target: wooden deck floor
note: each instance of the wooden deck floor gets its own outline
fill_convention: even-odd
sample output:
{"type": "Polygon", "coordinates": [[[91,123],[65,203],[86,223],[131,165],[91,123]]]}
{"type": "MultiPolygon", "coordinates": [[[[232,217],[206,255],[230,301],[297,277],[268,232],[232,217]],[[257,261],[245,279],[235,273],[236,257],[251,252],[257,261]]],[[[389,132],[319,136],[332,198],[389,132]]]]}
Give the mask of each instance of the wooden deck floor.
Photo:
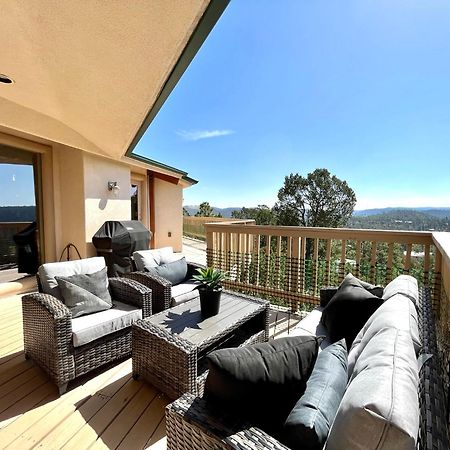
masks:
{"type": "MultiPolygon", "coordinates": [[[[57,389],[48,379],[45,373],[32,362],[24,359],[23,344],[21,296],[0,297],[0,449],[85,449],[89,448],[128,449],[166,449],[164,409],[170,400],[146,382],[132,380],[131,374],[131,358],[113,367],[77,381],[77,386],[70,385],[67,393],[59,397],[57,389]]],[[[291,327],[297,320],[288,319],[285,314],[271,312],[271,338],[285,335],[288,321],[291,327]]]]}
{"type": "Polygon", "coordinates": [[[152,386],[144,382],[134,381],[131,376],[131,363],[130,359],[93,377],[82,379],[79,384],[60,397],[55,386],[50,382],[44,372],[35,366],[32,361],[25,361],[23,354],[21,304],[19,295],[0,299],[0,449],[28,449],[32,448],[51,449],[85,449],[89,448],[128,449],[166,449],[165,432],[164,408],[170,401],[152,386]]]}

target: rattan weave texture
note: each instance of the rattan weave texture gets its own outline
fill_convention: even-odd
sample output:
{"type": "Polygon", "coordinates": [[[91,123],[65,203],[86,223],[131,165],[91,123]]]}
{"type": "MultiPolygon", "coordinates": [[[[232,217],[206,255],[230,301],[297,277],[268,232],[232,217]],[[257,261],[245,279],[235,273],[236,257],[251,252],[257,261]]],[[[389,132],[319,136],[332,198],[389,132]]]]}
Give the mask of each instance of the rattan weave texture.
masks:
{"type": "Polygon", "coordinates": [[[268,337],[269,317],[269,302],[238,294],[224,292],[223,304],[229,299],[234,302],[232,306],[239,302],[246,305],[246,310],[238,311],[232,308],[218,314],[217,319],[211,318],[202,323],[197,299],[167,310],[153,316],[147,320],[140,320],[133,324],[133,373],[135,377],[141,376],[172,398],[176,398],[186,392],[190,392],[199,395],[203,393],[203,386],[205,378],[204,356],[218,346],[238,346],[267,341],[268,337]],[[188,331],[178,333],[163,325],[172,320],[187,326],[188,331]],[[199,327],[199,334],[203,326],[202,337],[196,340],[188,338],[187,334],[199,327]],[[245,330],[251,319],[260,317],[250,330],[245,330]],[[224,345],[220,343],[229,338],[224,345]],[[187,315],[193,315],[186,320],[187,315]]]}
{"type": "MultiPolygon", "coordinates": [[[[239,423],[237,417],[224,417],[223,411],[217,410],[202,398],[190,394],[186,394],[166,407],[167,450],[192,449],[198,450],[221,449],[287,449],[282,444],[264,432],[243,422],[239,423]]],[[[423,366],[420,372],[419,385],[420,424],[418,440],[418,450],[448,450],[449,446],[448,429],[446,414],[448,407],[448,400],[443,384],[442,371],[436,346],[436,331],[431,300],[430,290],[426,288],[421,288],[419,303],[419,321],[421,337],[423,345],[422,353],[433,355],[423,366]]]]}
{"type": "MultiPolygon", "coordinates": [[[[50,295],[39,293],[33,293],[23,296],[22,301],[24,340],[24,350],[26,358],[32,358],[49,376],[59,387],[61,392],[65,391],[67,383],[77,377],[103,365],[130,355],[131,351],[131,327],[108,335],[84,346],[74,348],[72,341],[72,328],[70,311],[61,301],[50,295]]],[[[130,303],[142,308],[143,317],[149,317],[152,312],[152,294],[150,289],[132,280],[117,278],[109,279],[112,298],[125,303],[130,303]]]]}
{"type": "MultiPolygon", "coordinates": [[[[169,308],[171,306],[172,292],[172,283],[164,278],[149,272],[138,271],[124,274],[124,277],[134,280],[152,289],[153,305],[153,313],[157,313],[169,308]]],[[[187,262],[188,268],[186,279],[190,279],[194,275],[197,268],[203,267],[202,265],[191,262],[187,262]]]]}

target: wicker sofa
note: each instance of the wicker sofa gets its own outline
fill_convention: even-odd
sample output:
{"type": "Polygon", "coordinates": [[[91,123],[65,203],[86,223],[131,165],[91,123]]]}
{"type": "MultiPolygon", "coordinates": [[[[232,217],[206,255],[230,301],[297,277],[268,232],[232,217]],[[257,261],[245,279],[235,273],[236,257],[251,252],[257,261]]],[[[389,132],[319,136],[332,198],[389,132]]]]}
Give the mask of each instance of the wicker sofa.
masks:
{"type": "Polygon", "coordinates": [[[136,271],[122,275],[129,279],[134,280],[152,289],[153,307],[153,313],[156,313],[198,297],[199,295],[197,288],[198,284],[192,278],[198,268],[203,267],[202,265],[191,262],[187,262],[187,272],[185,277],[180,283],[174,284],[167,279],[147,270],[154,267],[173,262],[183,257],[183,255],[178,253],[174,253],[172,247],[164,247],[159,249],[140,251],[134,252],[133,257],[136,271]]]}
{"type": "Polygon", "coordinates": [[[72,274],[92,273],[100,267],[105,267],[104,257],[83,260],[55,263],[41,266],[38,277],[39,293],[26,294],[22,299],[24,342],[25,357],[33,359],[49,376],[58,387],[61,394],[65,392],[70,381],[105,364],[130,356],[131,352],[132,321],[150,316],[152,312],[152,297],[150,289],[132,280],[120,278],[109,278],[109,289],[113,303],[113,308],[80,317],[73,318],[70,310],[42,278],[46,266],[50,266],[53,275],[61,273],[66,276],[72,274]]]}
{"type": "MultiPolygon", "coordinates": [[[[287,447],[265,432],[235,416],[224,414],[223,410],[205,399],[189,394],[185,394],[166,408],[167,446],[168,450],[185,449],[287,449],[287,447]]],[[[448,449],[448,439],[446,417],[445,412],[449,409],[443,386],[437,349],[435,329],[430,292],[428,288],[421,288],[419,292],[418,317],[420,337],[422,342],[419,360],[423,359],[423,364],[419,374],[419,387],[418,392],[420,417],[417,449],[426,450],[441,450],[448,449]],[[427,355],[434,355],[427,360],[427,355]]],[[[323,297],[329,297],[330,291],[321,293],[323,297]]],[[[323,331],[316,319],[316,326],[319,332],[323,331]]],[[[312,321],[306,322],[306,328],[310,327],[312,321]]],[[[302,323],[297,331],[301,331],[302,323]]]]}

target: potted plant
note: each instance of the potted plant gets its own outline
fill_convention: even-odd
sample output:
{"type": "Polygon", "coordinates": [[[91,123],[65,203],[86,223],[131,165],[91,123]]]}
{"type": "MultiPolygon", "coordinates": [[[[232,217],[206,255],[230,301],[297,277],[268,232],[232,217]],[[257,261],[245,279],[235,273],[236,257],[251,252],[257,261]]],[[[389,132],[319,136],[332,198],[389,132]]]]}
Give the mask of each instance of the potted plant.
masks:
{"type": "Polygon", "coordinates": [[[201,313],[203,318],[207,318],[218,314],[220,306],[220,298],[222,290],[221,282],[226,278],[226,273],[220,270],[210,267],[203,269],[201,268],[197,269],[198,274],[194,275],[193,278],[201,283],[198,288],[200,296],[201,313]]]}

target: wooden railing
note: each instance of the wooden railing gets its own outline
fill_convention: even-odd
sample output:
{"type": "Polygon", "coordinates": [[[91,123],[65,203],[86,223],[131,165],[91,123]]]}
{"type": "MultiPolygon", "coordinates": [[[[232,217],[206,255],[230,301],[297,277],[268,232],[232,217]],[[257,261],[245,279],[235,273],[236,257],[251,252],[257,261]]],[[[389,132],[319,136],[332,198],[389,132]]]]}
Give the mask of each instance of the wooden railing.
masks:
{"type": "Polygon", "coordinates": [[[322,286],[338,285],[349,271],[365,281],[384,286],[399,274],[411,274],[423,285],[431,287],[433,298],[433,310],[436,322],[436,338],[443,366],[440,376],[449,392],[450,353],[450,233],[314,228],[270,226],[258,226],[250,222],[246,224],[229,222],[205,224],[207,240],[207,265],[230,272],[224,287],[269,299],[271,303],[295,314],[303,310],[308,310],[319,304],[319,291],[322,286]]]}
{"type": "MultiPolygon", "coordinates": [[[[206,233],[204,225],[207,223],[213,223],[217,222],[226,223],[230,223],[230,218],[206,217],[183,216],[183,235],[186,236],[191,237],[205,241],[206,239],[206,233]]],[[[244,220],[238,220],[234,223],[247,223],[250,221],[244,220]]]]}
{"type": "MultiPolygon", "coordinates": [[[[439,295],[435,296],[433,307],[436,323],[436,337],[438,349],[441,353],[442,371],[442,375],[447,394],[447,400],[450,400],[450,233],[440,232],[433,234],[433,240],[437,249],[436,253],[440,255],[435,267],[440,267],[439,272],[440,284],[439,295]]],[[[450,434],[450,404],[447,411],[450,434]]]]}
{"type": "Polygon", "coordinates": [[[16,262],[16,246],[13,240],[13,236],[20,231],[27,227],[31,222],[0,222],[0,267],[6,267],[10,265],[14,265],[16,262]]]}
{"type": "Polygon", "coordinates": [[[414,232],[294,227],[266,226],[228,222],[205,225],[207,237],[207,264],[229,272],[228,287],[263,296],[294,311],[305,306],[304,304],[317,305],[320,287],[339,284],[348,272],[374,284],[385,285],[399,274],[408,273],[414,275],[421,283],[434,287],[440,281],[434,266],[440,264],[441,258],[435,247],[431,232],[414,232]]]}

